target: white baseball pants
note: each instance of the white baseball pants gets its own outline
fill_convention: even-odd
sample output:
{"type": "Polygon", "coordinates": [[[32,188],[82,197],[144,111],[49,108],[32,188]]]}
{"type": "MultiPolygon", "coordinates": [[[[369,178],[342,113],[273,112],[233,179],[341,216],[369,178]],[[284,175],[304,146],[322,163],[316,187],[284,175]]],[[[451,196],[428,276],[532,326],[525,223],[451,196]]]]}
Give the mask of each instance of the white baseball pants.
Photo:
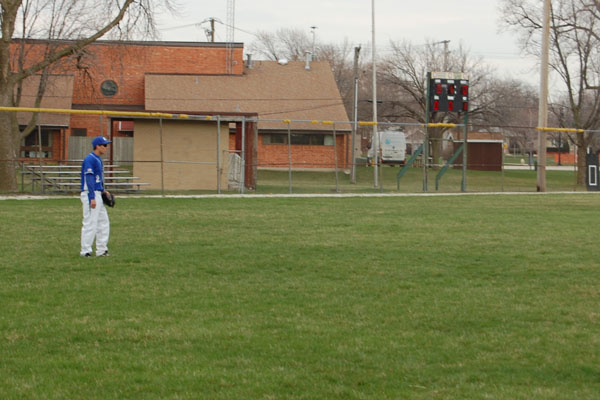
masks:
{"type": "Polygon", "coordinates": [[[109,238],[110,229],[110,225],[107,211],[102,200],[101,191],[95,191],[96,206],[93,210],[90,206],[87,192],[81,192],[81,200],[83,208],[83,220],[81,234],[81,255],[83,256],[88,253],[92,253],[92,246],[95,238],[96,242],[96,256],[101,255],[108,250],[107,246],[109,238]]]}

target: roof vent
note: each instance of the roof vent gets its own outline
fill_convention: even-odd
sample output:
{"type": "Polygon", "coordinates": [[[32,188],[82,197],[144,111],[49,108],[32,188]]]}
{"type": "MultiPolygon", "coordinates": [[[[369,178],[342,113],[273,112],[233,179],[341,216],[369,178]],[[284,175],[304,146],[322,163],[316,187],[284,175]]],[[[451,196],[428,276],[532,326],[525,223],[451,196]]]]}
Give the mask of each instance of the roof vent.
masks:
{"type": "Polygon", "coordinates": [[[287,59],[283,58],[281,59],[279,59],[278,62],[280,65],[287,65],[289,61],[287,59]]]}

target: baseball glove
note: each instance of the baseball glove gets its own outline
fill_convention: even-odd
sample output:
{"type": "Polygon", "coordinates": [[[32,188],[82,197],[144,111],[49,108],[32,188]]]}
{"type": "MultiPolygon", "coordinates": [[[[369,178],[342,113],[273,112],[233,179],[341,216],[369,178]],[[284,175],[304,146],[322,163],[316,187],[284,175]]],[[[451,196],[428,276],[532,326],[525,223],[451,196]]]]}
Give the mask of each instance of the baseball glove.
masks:
{"type": "Polygon", "coordinates": [[[115,198],[113,194],[108,192],[102,192],[102,198],[104,205],[105,205],[109,207],[114,207],[115,203],[115,198]]]}

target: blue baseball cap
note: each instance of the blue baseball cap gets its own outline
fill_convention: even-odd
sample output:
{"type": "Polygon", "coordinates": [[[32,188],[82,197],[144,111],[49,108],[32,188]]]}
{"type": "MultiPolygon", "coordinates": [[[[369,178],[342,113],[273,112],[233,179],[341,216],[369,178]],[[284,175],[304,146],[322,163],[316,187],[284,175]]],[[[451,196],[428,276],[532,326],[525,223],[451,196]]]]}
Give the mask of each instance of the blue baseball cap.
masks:
{"type": "Polygon", "coordinates": [[[95,137],[92,142],[92,147],[95,149],[97,146],[102,145],[106,145],[111,143],[113,142],[106,139],[106,138],[102,136],[97,136],[99,137],[95,137]]]}

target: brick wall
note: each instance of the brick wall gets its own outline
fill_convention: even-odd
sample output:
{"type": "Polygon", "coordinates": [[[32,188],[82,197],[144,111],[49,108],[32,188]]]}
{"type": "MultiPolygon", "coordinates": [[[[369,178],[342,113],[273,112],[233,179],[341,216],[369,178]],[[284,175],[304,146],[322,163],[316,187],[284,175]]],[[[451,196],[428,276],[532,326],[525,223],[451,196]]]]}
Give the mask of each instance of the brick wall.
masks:
{"type": "MultiPolygon", "coordinates": [[[[73,103],[78,104],[143,105],[145,101],[144,86],[144,78],[146,74],[156,73],[167,74],[226,74],[226,49],[221,47],[179,46],[174,45],[166,46],[120,45],[97,44],[88,48],[88,53],[81,62],[88,68],[84,70],[74,70],[75,76],[73,103]],[[100,90],[100,86],[104,80],[113,80],[119,88],[115,96],[109,97],[104,96],[100,90]]],[[[234,48],[234,58],[235,62],[233,73],[240,76],[243,72],[242,48],[234,48]]]]}
{"type": "MultiPolygon", "coordinates": [[[[292,168],[326,168],[331,169],[335,168],[334,146],[312,145],[291,145],[292,168]]],[[[288,146],[275,144],[263,144],[261,135],[259,135],[258,144],[258,157],[259,167],[287,168],[289,163],[288,152],[288,146]]],[[[338,168],[345,168],[349,167],[346,162],[346,149],[347,135],[341,135],[336,137],[336,141],[338,164],[338,168]]]]}
{"type": "MultiPolygon", "coordinates": [[[[292,160],[293,168],[324,168],[331,169],[335,168],[334,159],[333,146],[292,145],[292,160]]],[[[288,146],[273,144],[264,145],[262,139],[262,135],[259,134],[258,141],[257,155],[259,168],[288,168],[288,146]]],[[[346,146],[349,142],[348,135],[341,135],[337,137],[338,168],[349,168],[350,164],[346,162],[346,146]]],[[[235,135],[230,133],[229,140],[229,149],[235,149],[235,135]]]]}
{"type": "MultiPolygon", "coordinates": [[[[89,68],[85,71],[75,71],[73,102],[74,108],[93,108],[118,109],[124,106],[144,110],[145,96],[145,75],[150,73],[173,74],[224,74],[226,70],[225,60],[226,50],[222,47],[117,45],[97,44],[89,47],[89,53],[86,57],[89,68]],[[112,80],[118,85],[117,93],[111,97],[106,97],[101,93],[100,86],[106,80],[112,80]]],[[[102,128],[98,116],[80,116],[72,115],[70,127],[87,127],[87,136],[109,135],[108,119],[104,117],[102,128]]],[[[235,62],[233,74],[243,74],[243,48],[233,48],[235,62]]]]}

